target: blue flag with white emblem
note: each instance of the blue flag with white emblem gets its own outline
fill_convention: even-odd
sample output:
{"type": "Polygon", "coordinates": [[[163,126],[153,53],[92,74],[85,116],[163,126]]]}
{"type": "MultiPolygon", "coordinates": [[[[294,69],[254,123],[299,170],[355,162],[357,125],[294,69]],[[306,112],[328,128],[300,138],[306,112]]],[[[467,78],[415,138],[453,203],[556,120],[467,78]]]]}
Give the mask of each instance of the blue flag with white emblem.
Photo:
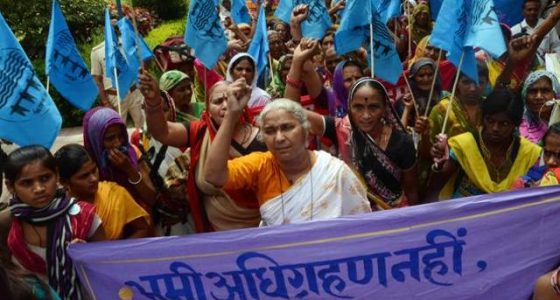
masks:
{"type": "Polygon", "coordinates": [[[248,11],[245,0],[232,0],[231,3],[231,17],[233,21],[237,24],[246,23],[250,24],[251,22],[251,17],[248,11]]]}
{"type": "Polygon", "coordinates": [[[83,111],[89,110],[93,104],[98,94],[98,89],[88,69],[77,49],[75,42],[70,32],[59,5],[57,1],[53,0],[52,7],[52,14],[47,43],[46,47],[45,72],[52,84],[61,95],[73,105],[83,111]]]}
{"type": "Polygon", "coordinates": [[[227,43],[223,27],[218,14],[218,3],[214,0],[192,0],[190,4],[189,15],[186,27],[185,38],[185,43],[194,50],[194,56],[200,60],[206,68],[211,69],[214,67],[219,59],[227,49],[227,43]]]}
{"type": "Polygon", "coordinates": [[[438,15],[429,43],[436,47],[446,50],[448,53],[448,58],[451,62],[470,78],[478,83],[478,78],[477,65],[473,47],[470,45],[465,45],[465,41],[468,29],[468,22],[469,18],[467,9],[464,4],[464,0],[445,0],[442,4],[441,10],[447,12],[438,15]],[[459,68],[460,59],[463,54],[463,60],[459,68]]]}
{"type": "Polygon", "coordinates": [[[275,12],[275,16],[284,22],[290,24],[292,10],[297,6],[301,4],[306,4],[308,7],[308,16],[305,21],[301,25],[302,35],[307,38],[322,39],[327,29],[328,29],[333,25],[324,0],[281,0],[275,12]]]}
{"type": "Polygon", "coordinates": [[[0,12],[0,137],[13,142],[21,146],[37,144],[50,148],[60,131],[62,120],[61,116],[56,106],[37,77],[30,61],[0,12]]]}
{"type": "Polygon", "coordinates": [[[256,31],[254,36],[249,47],[248,52],[255,60],[257,65],[258,74],[261,75],[263,74],[268,64],[268,60],[269,46],[267,32],[266,21],[266,17],[263,3],[261,6],[259,9],[259,14],[257,22],[256,31]]]}
{"type": "Polygon", "coordinates": [[[119,44],[116,34],[112,25],[108,9],[105,10],[105,26],[104,30],[105,34],[105,54],[106,72],[109,78],[111,79],[113,87],[116,87],[118,81],[118,88],[120,100],[123,101],[133,83],[137,80],[138,73],[138,69],[130,66],[119,44]]]}
{"type": "Polygon", "coordinates": [[[378,12],[383,23],[385,24],[391,19],[395,17],[397,17],[401,15],[401,11],[400,9],[401,5],[401,1],[399,0],[376,0],[377,5],[376,6],[378,12]]]}
{"type": "MultiPolygon", "coordinates": [[[[143,61],[150,59],[154,57],[152,52],[147,44],[140,34],[136,35],[133,25],[128,18],[124,17],[117,22],[117,25],[121,34],[122,50],[123,48],[130,70],[138,70],[141,66],[139,59],[143,61]],[[140,47],[136,46],[139,42],[140,47]],[[140,54],[137,53],[140,51],[140,54]]],[[[137,82],[137,73],[135,72],[136,75],[134,81],[137,82]]]]}
{"type": "MultiPolygon", "coordinates": [[[[342,15],[342,19],[339,27],[335,35],[335,49],[337,54],[341,55],[358,49],[363,46],[368,52],[368,60],[370,60],[370,25],[372,26],[373,32],[374,75],[395,85],[402,73],[402,65],[391,36],[387,27],[381,18],[375,7],[373,0],[348,0],[342,15]]],[[[371,60],[369,62],[371,67],[371,60]]]]}
{"type": "Polygon", "coordinates": [[[430,43],[447,51],[449,60],[457,67],[460,61],[461,54],[464,53],[463,61],[460,70],[476,82],[478,82],[478,75],[476,61],[474,51],[474,47],[479,47],[485,50],[491,55],[496,58],[500,56],[507,50],[494,8],[492,0],[446,0],[442,3],[441,10],[447,12],[439,15],[430,39],[430,43]]]}
{"type": "MultiPolygon", "coordinates": [[[[498,18],[499,22],[507,24],[511,27],[517,24],[523,20],[523,4],[525,0],[494,0],[495,7],[495,11],[498,18]]],[[[433,19],[437,19],[442,4],[444,0],[430,0],[430,7],[433,19]]]]}

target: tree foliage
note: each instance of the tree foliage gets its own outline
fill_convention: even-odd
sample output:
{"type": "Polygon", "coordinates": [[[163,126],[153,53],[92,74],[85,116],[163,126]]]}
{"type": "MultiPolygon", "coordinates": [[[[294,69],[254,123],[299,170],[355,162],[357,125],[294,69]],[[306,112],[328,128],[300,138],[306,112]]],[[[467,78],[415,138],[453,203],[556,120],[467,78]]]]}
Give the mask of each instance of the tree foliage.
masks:
{"type": "MultiPolygon", "coordinates": [[[[22,45],[29,57],[32,59],[44,56],[45,47],[50,23],[52,0],[15,1],[13,0],[0,0],[0,10],[22,45]]],[[[96,27],[102,26],[103,18],[103,10],[106,4],[104,0],[58,0],[66,20],[71,31],[78,44],[91,40],[92,32],[96,27]]]]}

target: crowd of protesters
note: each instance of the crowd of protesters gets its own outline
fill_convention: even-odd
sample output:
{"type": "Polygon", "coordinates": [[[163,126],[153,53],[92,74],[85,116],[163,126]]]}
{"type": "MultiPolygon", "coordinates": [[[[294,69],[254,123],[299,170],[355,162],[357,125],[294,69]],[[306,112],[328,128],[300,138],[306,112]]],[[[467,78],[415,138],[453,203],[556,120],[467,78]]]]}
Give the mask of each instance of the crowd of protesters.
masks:
{"type": "MultiPolygon", "coordinates": [[[[404,15],[387,22],[404,70],[400,81],[395,85],[372,77],[365,48],[339,56],[334,45],[334,36],[345,1],[326,1],[334,25],[321,40],[302,38],[300,26],[310,13],[306,4],[294,8],[289,25],[273,17],[276,1],[265,2],[270,53],[269,66],[259,75],[256,59],[246,52],[256,30],[257,4],[246,1],[253,18],[251,24],[234,24],[228,11],[229,2],[219,7],[229,46],[213,70],[205,68],[181,38],[172,37],[154,51],[163,75],[158,79],[145,68],[140,69],[139,84],[130,90],[120,115],[115,110],[117,93],[107,78],[102,44],[92,50],[92,72],[100,89],[101,103],[83,117],[83,145],[67,144],[54,153],[41,146],[28,146],[0,155],[3,179],[11,196],[8,208],[0,212],[0,284],[12,299],[81,299],[81,287],[65,248],[70,243],[190,234],[302,222],[380,211],[475,195],[558,184],[560,180],[560,126],[556,99],[560,89],[556,73],[546,70],[546,57],[560,51],[560,39],[555,27],[560,19],[560,6],[533,0],[522,1],[524,20],[511,28],[501,23],[501,29],[508,51],[497,59],[476,48],[478,83],[454,67],[443,50],[429,43],[435,21],[426,2],[405,1],[404,15]],[[125,118],[130,112],[136,128],[130,137],[125,118]]],[[[542,276],[535,285],[535,299],[560,299],[558,270],[542,276]]]]}

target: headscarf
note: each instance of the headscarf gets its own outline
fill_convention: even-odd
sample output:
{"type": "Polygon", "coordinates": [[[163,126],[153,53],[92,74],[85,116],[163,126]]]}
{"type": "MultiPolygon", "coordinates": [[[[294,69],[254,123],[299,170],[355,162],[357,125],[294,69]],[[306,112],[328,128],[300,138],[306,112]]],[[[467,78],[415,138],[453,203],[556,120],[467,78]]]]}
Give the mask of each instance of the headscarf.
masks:
{"type": "Polygon", "coordinates": [[[409,72],[407,76],[409,80],[410,85],[415,97],[416,103],[418,107],[419,113],[423,114],[426,109],[429,109],[435,105],[440,100],[442,92],[441,80],[439,74],[435,74],[436,68],[436,63],[432,59],[423,57],[418,60],[410,67],[409,72]],[[436,80],[434,87],[434,91],[432,96],[432,100],[430,104],[430,108],[426,107],[429,95],[429,91],[425,92],[420,90],[414,77],[424,66],[430,66],[434,72],[436,80]],[[421,97],[425,94],[425,97],[421,97]]]}
{"type": "Polygon", "coordinates": [[[160,79],[159,84],[160,90],[164,91],[169,92],[182,81],[186,79],[190,79],[190,77],[186,74],[178,70],[172,70],[164,73],[162,75],[160,79]]]}
{"type": "Polygon", "coordinates": [[[430,35],[426,35],[428,36],[423,37],[420,41],[416,46],[415,52],[413,57],[409,62],[409,67],[410,67],[419,59],[424,57],[424,54],[425,50],[429,43],[430,37],[430,35]]]}
{"type": "Polygon", "coordinates": [[[430,16],[430,11],[427,4],[422,3],[415,6],[412,17],[411,26],[411,31],[412,37],[411,37],[414,42],[418,43],[426,36],[431,34],[433,25],[431,20],[428,20],[427,28],[420,28],[416,23],[416,16],[420,13],[426,13],[430,16]]]}
{"type": "Polygon", "coordinates": [[[544,77],[548,78],[551,81],[553,90],[556,97],[558,97],[560,93],[560,84],[558,80],[554,74],[548,71],[544,70],[539,70],[533,72],[529,74],[524,83],[522,90],[522,98],[524,102],[525,106],[525,114],[527,117],[529,122],[533,124],[538,124],[540,120],[538,115],[536,115],[527,109],[526,96],[527,98],[527,91],[531,85],[532,85],[540,79],[544,77]]]}
{"type": "Polygon", "coordinates": [[[248,107],[264,107],[270,100],[270,95],[263,90],[257,87],[258,76],[259,76],[255,59],[251,55],[247,53],[237,53],[230,61],[226,73],[226,80],[231,82],[235,82],[232,75],[233,71],[233,66],[238,64],[236,62],[242,59],[247,58],[252,62],[253,67],[253,76],[252,80],[249,84],[252,88],[251,98],[248,103],[248,107]]]}
{"type": "Polygon", "coordinates": [[[22,201],[15,195],[10,201],[9,207],[12,214],[16,219],[12,224],[8,237],[8,246],[22,265],[29,271],[47,275],[49,283],[64,299],[82,299],[78,276],[71,260],[66,251],[66,247],[74,238],[87,239],[87,235],[93,222],[94,206],[86,203],[83,207],[78,205],[73,198],[68,198],[66,193],[62,188],[56,191],[55,198],[45,207],[38,209],[30,206],[22,201]],[[46,261],[33,252],[25,245],[22,226],[19,220],[36,225],[47,224],[47,234],[48,242],[46,250],[46,261]],[[73,206],[80,208],[78,212],[84,217],[80,222],[79,226],[85,229],[75,233],[71,218],[73,206]]]}
{"type": "MultiPolygon", "coordinates": [[[[363,177],[368,185],[368,189],[375,193],[392,206],[396,205],[401,198],[403,191],[400,183],[401,179],[402,171],[387,155],[366,132],[361,131],[352,118],[351,114],[348,114],[348,119],[351,131],[345,144],[350,147],[349,151],[351,163],[359,172],[363,177]]],[[[362,78],[355,83],[352,88],[349,95],[350,99],[349,106],[351,105],[355,93],[360,85],[361,88],[363,82],[371,82],[377,87],[375,91],[382,91],[382,96],[385,103],[385,113],[381,121],[391,126],[393,130],[405,131],[392,105],[385,87],[377,80],[370,78],[362,78]]]]}
{"type": "Polygon", "coordinates": [[[291,54],[287,54],[280,57],[274,71],[274,75],[269,87],[267,90],[270,93],[274,95],[275,94],[280,95],[280,98],[282,98],[284,94],[285,90],[285,78],[282,78],[282,72],[284,65],[289,59],[293,59],[293,55],[291,54]]]}
{"type": "MultiPolygon", "coordinates": [[[[333,76],[333,89],[336,97],[335,104],[336,116],[341,117],[347,115],[349,106],[348,99],[349,91],[344,87],[344,83],[343,70],[351,60],[346,60],[339,63],[336,67],[333,76]]],[[[329,102],[329,108],[331,105],[329,102]]],[[[353,61],[351,62],[358,63],[353,61]]]]}
{"type": "Polygon", "coordinates": [[[99,168],[99,175],[101,181],[105,180],[115,182],[126,188],[128,192],[132,194],[135,199],[141,199],[134,186],[129,183],[127,175],[119,169],[111,165],[108,159],[107,150],[104,148],[103,141],[107,129],[114,124],[120,127],[124,143],[121,150],[127,155],[133,167],[136,168],[138,160],[135,150],[130,144],[126,126],[120,115],[112,109],[103,107],[98,107],[88,111],[83,118],[83,128],[84,146],[88,151],[96,163],[99,168]]]}

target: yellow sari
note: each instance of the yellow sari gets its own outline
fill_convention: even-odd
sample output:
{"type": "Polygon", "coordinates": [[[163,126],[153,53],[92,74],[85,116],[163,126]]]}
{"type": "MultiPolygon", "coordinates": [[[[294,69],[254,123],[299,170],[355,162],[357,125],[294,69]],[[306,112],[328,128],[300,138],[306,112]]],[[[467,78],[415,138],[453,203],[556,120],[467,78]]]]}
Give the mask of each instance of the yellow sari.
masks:
{"type": "Polygon", "coordinates": [[[107,240],[117,240],[122,238],[124,228],[126,225],[139,218],[145,218],[149,225],[151,223],[149,214],[139,205],[135,201],[125,188],[113,182],[104,181],[99,183],[98,190],[96,194],[94,204],[96,208],[96,212],[102,221],[107,240]]]}
{"type": "MultiPolygon", "coordinates": [[[[541,148],[537,145],[521,137],[520,142],[519,149],[512,166],[506,178],[497,183],[492,180],[479,148],[477,142],[472,134],[468,132],[449,139],[448,143],[450,147],[454,152],[461,167],[471,184],[480,190],[486,193],[494,193],[509,190],[512,185],[517,178],[526,174],[539,158],[541,153],[541,148]]],[[[451,198],[456,188],[456,183],[459,171],[457,171],[449,180],[441,191],[439,198],[442,200],[451,198]]]]}

